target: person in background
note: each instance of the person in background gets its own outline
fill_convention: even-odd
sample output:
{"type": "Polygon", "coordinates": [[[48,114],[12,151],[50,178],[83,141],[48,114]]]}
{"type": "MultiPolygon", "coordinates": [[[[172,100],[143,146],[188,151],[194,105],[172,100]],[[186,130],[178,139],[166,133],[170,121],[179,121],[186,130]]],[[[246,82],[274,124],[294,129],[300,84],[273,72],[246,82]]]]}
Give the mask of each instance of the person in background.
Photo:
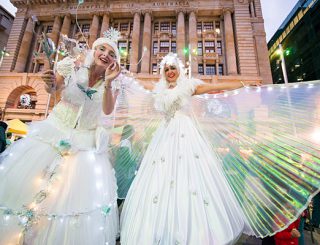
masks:
{"type": "Polygon", "coordinates": [[[275,245],[299,245],[299,239],[301,236],[301,234],[298,229],[299,227],[300,222],[300,218],[299,217],[296,221],[291,224],[284,230],[275,234],[274,239],[275,237],[275,245]]]}
{"type": "Polygon", "coordinates": [[[6,140],[6,130],[8,125],[5,122],[1,121],[0,122],[0,153],[2,153],[6,148],[7,143],[6,140]]]}
{"type": "Polygon", "coordinates": [[[313,205],[312,218],[311,222],[313,226],[313,227],[318,228],[319,228],[320,220],[320,193],[318,193],[313,199],[313,205]]]}
{"type": "Polygon", "coordinates": [[[299,243],[297,244],[302,245],[306,244],[304,242],[304,233],[303,233],[306,220],[308,211],[307,208],[302,214],[300,218],[300,222],[298,230],[300,232],[301,236],[299,238],[299,243]]]}

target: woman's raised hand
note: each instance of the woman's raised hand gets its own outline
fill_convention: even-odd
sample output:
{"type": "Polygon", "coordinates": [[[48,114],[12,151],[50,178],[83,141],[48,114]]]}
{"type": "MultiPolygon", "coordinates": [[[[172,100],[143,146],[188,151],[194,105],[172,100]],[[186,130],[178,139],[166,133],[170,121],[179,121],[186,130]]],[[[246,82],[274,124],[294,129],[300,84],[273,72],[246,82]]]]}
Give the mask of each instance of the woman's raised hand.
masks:
{"type": "Polygon", "coordinates": [[[105,81],[107,84],[108,85],[120,74],[121,68],[120,70],[120,65],[115,61],[113,61],[107,68],[105,72],[105,81]]]}

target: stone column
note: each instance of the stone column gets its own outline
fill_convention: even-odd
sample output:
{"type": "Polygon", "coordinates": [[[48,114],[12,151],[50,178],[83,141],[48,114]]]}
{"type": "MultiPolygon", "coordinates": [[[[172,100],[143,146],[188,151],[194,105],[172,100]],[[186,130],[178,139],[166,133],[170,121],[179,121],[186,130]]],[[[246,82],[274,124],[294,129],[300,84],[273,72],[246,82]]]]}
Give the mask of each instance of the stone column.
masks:
{"type": "Polygon", "coordinates": [[[110,19],[109,14],[104,14],[103,17],[102,24],[101,28],[100,37],[103,36],[103,32],[107,31],[109,28],[110,23],[110,19]]]}
{"type": "Polygon", "coordinates": [[[216,69],[216,75],[219,75],[219,58],[217,58],[216,61],[215,65],[216,69]]]}
{"type": "Polygon", "coordinates": [[[138,64],[137,66],[139,55],[139,51],[140,33],[140,13],[137,13],[137,11],[134,15],[134,19],[132,37],[132,47],[130,55],[130,71],[134,73],[137,73],[138,71],[138,64]]]}
{"type": "Polygon", "coordinates": [[[227,68],[227,74],[229,75],[233,75],[237,74],[237,70],[236,55],[234,40],[234,35],[232,19],[231,15],[231,11],[230,9],[226,9],[225,11],[224,9],[224,24],[225,40],[226,54],[227,68]]]}
{"type": "Polygon", "coordinates": [[[6,51],[10,53],[9,57],[4,55],[2,64],[0,68],[0,72],[9,72],[14,70],[18,56],[21,45],[21,42],[23,38],[25,27],[26,29],[26,23],[27,9],[19,9],[16,14],[14,21],[13,20],[11,31],[6,46],[6,51]]]}
{"type": "Polygon", "coordinates": [[[191,12],[189,15],[189,42],[191,50],[188,52],[191,52],[192,64],[191,69],[192,75],[197,74],[198,70],[197,53],[192,51],[195,50],[197,51],[197,25],[196,16],[194,12],[191,12]]]}
{"type": "MultiPolygon", "coordinates": [[[[71,24],[71,16],[72,15],[68,14],[64,16],[63,22],[60,33],[69,37],[70,30],[71,24]]],[[[62,40],[60,36],[59,41],[58,46],[62,40]]],[[[47,65],[49,64],[45,64],[45,68],[47,68],[47,65]]]]}
{"type": "Polygon", "coordinates": [[[17,72],[24,72],[26,67],[26,65],[30,50],[33,36],[33,32],[34,24],[31,18],[29,18],[25,29],[24,34],[20,47],[14,71],[17,72]]]}
{"type": "Polygon", "coordinates": [[[95,14],[94,16],[93,14],[93,18],[91,24],[89,34],[90,32],[89,43],[89,47],[91,48],[93,43],[97,38],[98,37],[99,21],[99,16],[95,14]]]}
{"type": "Polygon", "coordinates": [[[146,12],[144,18],[143,40],[143,47],[146,47],[147,49],[143,56],[141,68],[141,73],[149,73],[150,71],[150,65],[151,47],[151,17],[150,13],[146,12]]]}
{"type": "Polygon", "coordinates": [[[52,40],[56,46],[57,48],[58,41],[60,37],[60,31],[62,23],[62,20],[60,16],[55,16],[54,22],[52,30],[51,36],[50,36],[52,40]]]}
{"type": "Polygon", "coordinates": [[[185,47],[185,17],[183,12],[181,10],[178,14],[177,29],[177,52],[178,56],[182,61],[184,65],[185,63],[185,55],[183,50],[185,47]]]}
{"type": "Polygon", "coordinates": [[[251,17],[256,17],[254,4],[253,1],[254,0],[250,1],[250,7],[251,17]]]}
{"type": "Polygon", "coordinates": [[[70,29],[71,25],[71,16],[72,15],[68,14],[64,16],[63,25],[62,23],[61,32],[59,33],[69,36],[70,29]]]}

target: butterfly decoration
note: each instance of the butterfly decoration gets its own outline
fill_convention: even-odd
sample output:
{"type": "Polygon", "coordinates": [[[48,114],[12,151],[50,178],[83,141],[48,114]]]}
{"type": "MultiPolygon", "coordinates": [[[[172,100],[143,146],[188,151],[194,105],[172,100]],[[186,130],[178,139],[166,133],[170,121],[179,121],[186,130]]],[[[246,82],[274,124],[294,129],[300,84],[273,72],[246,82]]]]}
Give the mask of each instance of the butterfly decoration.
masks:
{"type": "Polygon", "coordinates": [[[85,93],[88,98],[92,100],[92,98],[93,94],[97,92],[97,90],[89,88],[86,89],[81,85],[77,83],[78,88],[83,92],[85,93]]]}

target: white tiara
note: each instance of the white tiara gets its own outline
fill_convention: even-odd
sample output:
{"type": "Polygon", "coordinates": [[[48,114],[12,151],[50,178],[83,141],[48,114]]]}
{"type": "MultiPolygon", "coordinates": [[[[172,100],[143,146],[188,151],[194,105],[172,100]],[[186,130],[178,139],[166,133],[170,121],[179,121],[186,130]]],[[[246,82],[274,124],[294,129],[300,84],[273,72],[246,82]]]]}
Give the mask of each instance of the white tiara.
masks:
{"type": "Polygon", "coordinates": [[[121,33],[117,30],[112,27],[107,30],[108,31],[103,32],[104,39],[105,38],[106,38],[114,42],[115,43],[119,42],[118,41],[121,37],[121,33]]]}

